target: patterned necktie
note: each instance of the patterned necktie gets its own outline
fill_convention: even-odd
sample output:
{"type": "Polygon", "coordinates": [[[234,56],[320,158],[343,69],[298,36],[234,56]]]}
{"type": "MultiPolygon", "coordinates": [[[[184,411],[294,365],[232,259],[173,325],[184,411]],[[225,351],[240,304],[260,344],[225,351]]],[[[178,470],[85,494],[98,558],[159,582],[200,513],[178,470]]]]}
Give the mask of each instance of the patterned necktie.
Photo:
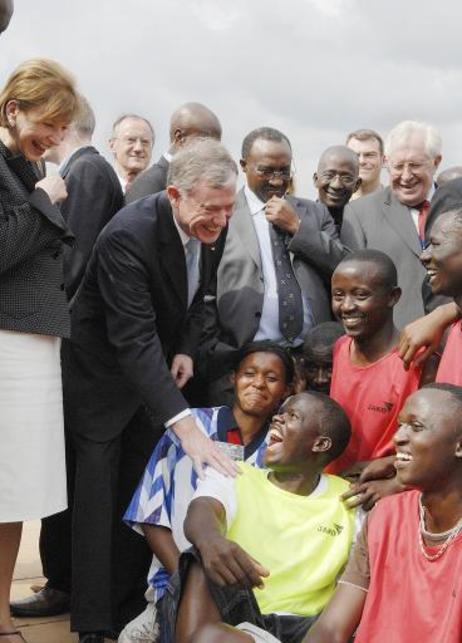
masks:
{"type": "Polygon", "coordinates": [[[191,304],[198,288],[199,280],[199,263],[200,241],[192,236],[185,245],[185,253],[188,287],[188,309],[191,304]]]}
{"type": "Polygon", "coordinates": [[[286,246],[285,239],[285,232],[276,226],[269,224],[273,258],[277,282],[279,309],[279,327],[282,335],[290,344],[299,336],[303,329],[303,305],[300,287],[295,277],[289,253],[286,246]]]}
{"type": "Polygon", "coordinates": [[[430,203],[427,199],[418,206],[419,213],[418,214],[418,233],[420,240],[422,248],[425,248],[425,227],[428,214],[430,207],[430,203]]]}

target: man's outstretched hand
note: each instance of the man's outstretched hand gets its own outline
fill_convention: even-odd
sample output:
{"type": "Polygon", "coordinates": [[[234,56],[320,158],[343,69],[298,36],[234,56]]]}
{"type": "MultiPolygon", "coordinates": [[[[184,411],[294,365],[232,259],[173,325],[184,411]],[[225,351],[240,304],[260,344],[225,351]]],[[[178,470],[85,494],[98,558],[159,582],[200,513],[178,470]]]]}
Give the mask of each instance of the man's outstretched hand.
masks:
{"type": "Polygon", "coordinates": [[[208,465],[226,476],[230,476],[235,477],[238,472],[238,466],[228,456],[220,451],[215,442],[203,434],[197,426],[192,416],[188,416],[178,421],[171,427],[181,441],[182,447],[185,452],[192,460],[194,468],[200,479],[204,479],[204,465],[208,465]]]}

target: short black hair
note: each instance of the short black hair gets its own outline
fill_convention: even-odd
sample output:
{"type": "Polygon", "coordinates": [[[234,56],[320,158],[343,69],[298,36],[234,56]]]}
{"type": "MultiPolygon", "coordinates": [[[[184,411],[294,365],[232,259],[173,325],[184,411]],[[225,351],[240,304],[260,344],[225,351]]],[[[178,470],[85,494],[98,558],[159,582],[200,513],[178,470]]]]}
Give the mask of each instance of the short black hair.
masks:
{"type": "Polygon", "coordinates": [[[359,250],[346,255],[340,262],[337,267],[336,270],[343,265],[351,262],[366,263],[372,263],[378,268],[378,275],[385,288],[390,291],[398,285],[398,276],[396,266],[390,257],[383,252],[375,249],[365,249],[363,250],[359,250]]]}
{"type": "Polygon", "coordinates": [[[459,433],[462,434],[462,387],[453,384],[440,382],[435,382],[424,385],[420,390],[438,390],[446,392],[450,394],[453,402],[458,406],[458,411],[457,415],[460,419],[460,424],[459,433]]]}
{"type": "Polygon", "coordinates": [[[242,143],[241,156],[242,159],[246,159],[250,153],[252,147],[256,140],[260,139],[277,142],[286,141],[291,151],[292,149],[291,144],[287,136],[278,130],[270,127],[260,127],[247,134],[242,143]]]}
{"type": "Polygon", "coordinates": [[[303,353],[305,354],[314,349],[319,348],[333,349],[334,344],[339,338],[345,334],[345,329],[341,323],[332,321],[327,321],[317,325],[308,330],[304,338],[303,353]]]}
{"type": "Polygon", "coordinates": [[[325,436],[330,438],[332,442],[331,449],[325,454],[326,464],[327,464],[339,457],[345,450],[351,438],[351,425],[348,417],[341,405],[326,394],[309,390],[296,395],[307,396],[314,398],[320,402],[322,406],[322,410],[317,415],[318,427],[319,435],[325,436]]]}
{"type": "Polygon", "coordinates": [[[246,357],[254,353],[261,352],[271,353],[277,356],[281,361],[284,367],[285,375],[285,382],[288,386],[293,382],[295,369],[293,359],[286,349],[274,342],[266,340],[252,342],[247,344],[240,350],[233,369],[237,371],[241,363],[246,357]]]}

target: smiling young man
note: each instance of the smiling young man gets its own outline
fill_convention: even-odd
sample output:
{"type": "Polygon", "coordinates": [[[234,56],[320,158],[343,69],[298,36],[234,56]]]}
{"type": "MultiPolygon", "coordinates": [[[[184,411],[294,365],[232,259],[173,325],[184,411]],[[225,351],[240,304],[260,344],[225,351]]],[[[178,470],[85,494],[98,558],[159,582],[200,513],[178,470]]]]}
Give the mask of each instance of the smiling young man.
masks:
{"type": "Polygon", "coordinates": [[[199,641],[275,641],[274,636],[286,643],[298,642],[331,596],[339,573],[345,564],[356,529],[356,515],[341,502],[340,495],[347,485],[341,478],[322,474],[323,467],[345,449],[350,433],[348,418],[337,403],[321,393],[305,392],[288,399],[273,420],[264,459],[267,470],[257,469],[246,464],[241,465],[242,474],[232,481],[212,472],[199,484],[185,522],[185,534],[196,548],[184,553],[180,559],[179,570],[161,604],[162,641],[186,641],[194,633],[199,641]]]}
{"type": "Polygon", "coordinates": [[[382,252],[375,250],[364,250],[348,256],[339,265],[332,276],[332,305],[334,313],[344,326],[346,336],[338,340],[334,349],[334,360],[330,394],[345,410],[352,425],[352,435],[349,445],[341,457],[330,465],[328,469],[331,473],[342,473],[348,476],[361,474],[357,486],[353,487],[351,494],[358,494],[358,500],[369,506],[381,495],[399,490],[395,477],[388,479],[394,472],[391,456],[394,452],[393,438],[397,425],[397,416],[407,396],[418,388],[421,376],[420,368],[413,367],[406,372],[397,351],[399,332],[393,322],[393,310],[399,299],[401,292],[398,286],[396,269],[392,261],[382,252]],[[375,462],[372,468],[366,469],[368,461],[381,459],[387,479],[367,482],[373,468],[373,477],[382,477],[378,474],[380,463],[375,462]]]}
{"type": "Polygon", "coordinates": [[[170,179],[167,191],[141,199],[127,206],[114,216],[99,236],[72,311],[72,336],[63,353],[65,417],[76,452],[76,467],[73,554],[73,593],[72,628],[81,632],[81,642],[102,643],[103,632],[120,626],[111,565],[116,561],[118,569],[131,563],[127,553],[118,555],[114,530],[115,521],[123,517],[116,512],[121,453],[138,481],[152,449],[156,433],[142,439],[140,427],[131,421],[144,403],[156,427],[171,427],[200,474],[204,462],[233,473],[236,467],[198,428],[181,391],[193,373],[194,357],[202,327],[203,297],[220,258],[219,238],[233,212],[237,171],[235,163],[222,145],[210,139],[190,146],[175,156],[170,167],[170,179]],[[128,432],[130,436],[131,450],[120,447],[128,432]]]}
{"type": "MultiPolygon", "coordinates": [[[[170,429],[162,437],[152,455],[124,518],[126,522],[145,537],[154,555],[148,578],[149,588],[146,596],[148,603],[146,610],[125,627],[119,638],[119,643],[137,643],[143,631],[146,641],[155,640],[156,603],[162,598],[170,575],[177,569],[180,552],[190,546],[183,533],[183,524],[187,508],[199,480],[175,435],[170,429]]],[[[293,361],[284,349],[271,342],[254,342],[243,349],[237,366],[232,376],[235,393],[235,401],[232,408],[225,406],[212,408],[192,409],[192,413],[198,425],[205,435],[219,442],[222,448],[236,459],[259,467],[263,466],[263,456],[266,449],[266,437],[271,416],[288,393],[294,374],[293,361]]]]}
{"type": "Polygon", "coordinates": [[[306,637],[303,643],[347,643],[356,629],[355,643],[408,643],[415,640],[424,643],[459,643],[462,639],[462,388],[447,384],[430,384],[409,397],[399,415],[399,426],[394,439],[397,453],[395,466],[400,483],[414,490],[381,500],[368,517],[334,596],[318,621],[306,637]]]}

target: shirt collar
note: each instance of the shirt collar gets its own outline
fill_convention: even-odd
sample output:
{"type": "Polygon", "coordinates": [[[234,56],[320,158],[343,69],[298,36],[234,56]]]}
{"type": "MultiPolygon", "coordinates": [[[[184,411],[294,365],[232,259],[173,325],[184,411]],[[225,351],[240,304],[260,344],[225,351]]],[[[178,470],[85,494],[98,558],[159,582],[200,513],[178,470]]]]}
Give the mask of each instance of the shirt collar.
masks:
{"type": "Polygon", "coordinates": [[[168,151],[163,153],[164,158],[170,163],[172,160],[173,156],[168,151]]]}
{"type": "Polygon", "coordinates": [[[190,236],[187,235],[179,225],[175,216],[173,212],[172,211],[172,215],[174,223],[180,237],[183,246],[184,248],[190,239],[190,236]]]}
{"type": "Polygon", "coordinates": [[[263,210],[266,204],[257,197],[253,191],[252,192],[246,184],[244,187],[244,192],[248,205],[251,215],[255,215],[263,210]]]}

